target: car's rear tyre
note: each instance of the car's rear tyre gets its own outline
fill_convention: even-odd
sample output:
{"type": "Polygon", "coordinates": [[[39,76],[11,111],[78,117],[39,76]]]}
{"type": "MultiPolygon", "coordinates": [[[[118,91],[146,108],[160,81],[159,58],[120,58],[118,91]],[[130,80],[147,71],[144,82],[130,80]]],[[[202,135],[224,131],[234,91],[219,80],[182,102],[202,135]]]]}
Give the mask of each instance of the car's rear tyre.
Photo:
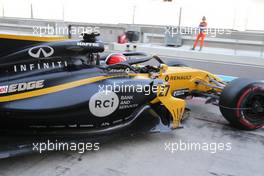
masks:
{"type": "Polygon", "coordinates": [[[220,97],[219,106],[221,112],[225,118],[227,120],[234,126],[240,129],[248,130],[252,130],[260,128],[264,125],[264,82],[258,82],[247,79],[236,79],[228,84],[223,91],[220,97]]]}

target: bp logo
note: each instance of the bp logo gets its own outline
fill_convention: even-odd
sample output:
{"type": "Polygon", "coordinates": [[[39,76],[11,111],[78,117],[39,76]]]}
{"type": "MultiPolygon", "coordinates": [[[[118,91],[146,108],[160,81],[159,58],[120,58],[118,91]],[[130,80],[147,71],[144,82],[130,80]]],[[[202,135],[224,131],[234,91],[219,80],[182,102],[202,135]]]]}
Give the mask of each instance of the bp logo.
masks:
{"type": "Polygon", "coordinates": [[[103,92],[105,91],[100,91],[92,96],[89,102],[89,109],[91,113],[95,116],[99,117],[103,117],[107,116],[111,114],[118,108],[119,104],[119,99],[116,93],[115,93],[111,91],[103,92]]]}

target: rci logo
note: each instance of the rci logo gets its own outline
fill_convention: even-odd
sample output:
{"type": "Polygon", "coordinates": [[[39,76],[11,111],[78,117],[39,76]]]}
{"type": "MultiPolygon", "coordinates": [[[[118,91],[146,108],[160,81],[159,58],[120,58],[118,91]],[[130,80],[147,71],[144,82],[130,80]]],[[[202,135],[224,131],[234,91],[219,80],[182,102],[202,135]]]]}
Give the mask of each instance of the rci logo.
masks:
{"type": "Polygon", "coordinates": [[[119,99],[116,93],[115,93],[111,91],[105,91],[107,92],[102,91],[97,93],[92,96],[89,102],[89,108],[91,113],[95,116],[99,117],[103,117],[107,116],[111,114],[118,108],[119,104],[119,99]]]}
{"type": "Polygon", "coordinates": [[[52,56],[54,52],[54,49],[52,47],[48,46],[36,46],[38,47],[34,47],[29,50],[28,53],[31,57],[38,58],[44,57],[44,58],[52,56]]]}

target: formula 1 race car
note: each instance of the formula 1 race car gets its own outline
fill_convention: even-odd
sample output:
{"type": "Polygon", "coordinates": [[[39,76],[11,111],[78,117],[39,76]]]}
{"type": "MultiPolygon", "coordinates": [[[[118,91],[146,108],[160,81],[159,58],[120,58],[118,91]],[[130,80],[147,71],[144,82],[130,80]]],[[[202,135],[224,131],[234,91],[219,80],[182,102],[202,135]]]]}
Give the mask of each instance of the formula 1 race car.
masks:
{"type": "Polygon", "coordinates": [[[30,129],[46,131],[53,130],[67,130],[71,132],[82,129],[89,134],[107,134],[114,132],[135,130],[160,131],[178,128],[187,110],[185,99],[189,97],[207,97],[207,102],[218,106],[224,117],[235,127],[247,130],[253,130],[264,126],[264,82],[238,78],[230,82],[228,82],[206,71],[188,67],[178,62],[166,63],[158,56],[149,56],[144,53],[136,52],[111,53],[106,56],[100,55],[104,50],[104,44],[99,40],[96,33],[84,34],[82,40],[70,40],[38,43],[11,49],[2,54],[0,60],[0,125],[2,130],[10,131],[21,129],[26,130],[30,129]],[[157,61],[157,65],[147,64],[153,60],[157,61]]]}

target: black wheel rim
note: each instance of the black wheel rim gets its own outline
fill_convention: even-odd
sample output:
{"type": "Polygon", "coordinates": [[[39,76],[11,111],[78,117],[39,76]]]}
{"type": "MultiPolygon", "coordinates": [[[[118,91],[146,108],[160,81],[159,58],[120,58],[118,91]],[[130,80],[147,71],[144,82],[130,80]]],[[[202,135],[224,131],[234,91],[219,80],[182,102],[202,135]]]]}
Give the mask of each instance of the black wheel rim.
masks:
{"type": "Polygon", "coordinates": [[[264,93],[260,92],[254,92],[246,97],[241,105],[242,110],[241,112],[242,116],[246,119],[251,123],[257,125],[264,123],[264,93]]]}

